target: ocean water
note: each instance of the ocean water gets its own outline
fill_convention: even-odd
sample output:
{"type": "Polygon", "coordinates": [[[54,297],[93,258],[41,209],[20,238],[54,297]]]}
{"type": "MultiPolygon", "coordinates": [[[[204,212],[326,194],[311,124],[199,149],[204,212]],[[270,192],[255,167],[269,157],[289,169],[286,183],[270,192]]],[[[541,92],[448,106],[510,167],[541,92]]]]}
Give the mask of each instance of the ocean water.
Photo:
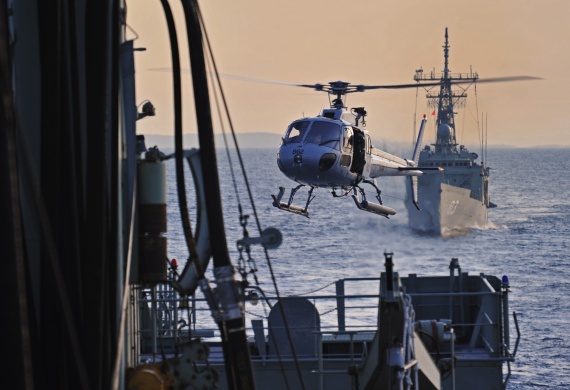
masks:
{"type": "MultiPolygon", "coordinates": [[[[319,189],[310,207],[310,219],[272,207],[271,194],[277,194],[279,185],[290,189],[295,184],[281,174],[276,165],[276,149],[246,149],[241,151],[261,229],[277,227],[283,235],[283,244],[277,249],[268,251],[281,295],[303,294],[323,290],[336,280],[348,277],[377,277],[384,268],[384,251],[394,252],[395,269],[402,277],[412,272],[420,275],[449,275],[449,260],[457,256],[463,272],[475,275],[482,273],[498,276],[509,275],[511,288],[510,311],[516,311],[522,337],[507,389],[530,389],[535,388],[570,389],[570,231],[570,149],[489,149],[487,158],[491,171],[490,185],[491,199],[499,207],[489,210],[490,227],[483,230],[474,230],[464,235],[443,238],[416,233],[408,227],[406,210],[403,201],[405,195],[404,178],[387,178],[379,182],[385,204],[397,210],[397,214],[389,219],[358,210],[351,198],[333,198],[327,190],[319,189]]],[[[238,202],[249,216],[247,230],[251,236],[259,235],[235,151],[229,151],[236,178],[235,187],[225,148],[218,151],[219,171],[227,239],[232,260],[236,265],[239,255],[235,243],[243,234],[239,221],[238,202]]],[[[168,186],[169,257],[176,258],[183,264],[188,255],[181,229],[174,176],[174,162],[167,161],[169,177],[168,186]]],[[[274,295],[268,264],[261,249],[254,247],[251,254],[257,266],[259,283],[268,294],[274,295]]],[[[195,211],[192,179],[186,171],[190,216],[195,219],[195,211]]],[[[326,306],[319,309],[323,323],[335,321],[334,313],[329,314],[326,306]]],[[[296,204],[302,205],[307,194],[302,188],[296,196],[296,204]]],[[[257,312],[248,312],[248,317],[263,316],[263,309],[258,307],[257,312]]],[[[511,322],[511,351],[517,333],[511,322]]],[[[359,319],[363,322],[375,319],[375,312],[370,308],[370,317],[359,319]]],[[[377,285],[371,285],[369,293],[377,293],[377,285]]]]}

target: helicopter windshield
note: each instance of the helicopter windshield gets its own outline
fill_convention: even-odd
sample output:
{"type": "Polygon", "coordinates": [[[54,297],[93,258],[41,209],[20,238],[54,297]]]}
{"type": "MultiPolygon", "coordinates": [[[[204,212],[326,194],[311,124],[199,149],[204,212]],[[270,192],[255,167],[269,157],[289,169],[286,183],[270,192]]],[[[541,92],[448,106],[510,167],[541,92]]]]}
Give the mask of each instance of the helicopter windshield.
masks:
{"type": "Polygon", "coordinates": [[[283,140],[283,144],[296,143],[301,142],[311,122],[307,120],[303,120],[301,121],[297,121],[291,124],[288,129],[283,140]]]}
{"type": "Polygon", "coordinates": [[[326,121],[314,121],[305,139],[305,143],[309,143],[326,146],[335,149],[339,149],[339,145],[342,132],[339,124],[326,121]]]}

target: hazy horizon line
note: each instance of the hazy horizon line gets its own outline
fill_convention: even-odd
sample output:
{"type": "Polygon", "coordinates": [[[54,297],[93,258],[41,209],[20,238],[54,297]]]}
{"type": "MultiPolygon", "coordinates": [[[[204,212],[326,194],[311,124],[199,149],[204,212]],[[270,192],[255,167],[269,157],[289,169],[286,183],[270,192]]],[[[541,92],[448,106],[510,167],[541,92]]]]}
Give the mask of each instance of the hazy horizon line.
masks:
{"type": "MultiPolygon", "coordinates": [[[[500,147],[527,149],[530,148],[570,148],[570,144],[550,144],[522,145],[488,142],[487,147],[501,148],[500,147]]],[[[282,135],[281,133],[263,132],[241,132],[236,134],[236,137],[262,137],[264,138],[276,136],[279,141],[282,135]]],[[[402,140],[390,140],[384,139],[380,140],[372,138],[372,140],[376,147],[381,144],[388,145],[396,145],[400,147],[407,143],[411,148],[411,142],[402,140]]],[[[162,138],[174,142],[174,135],[170,135],[152,133],[136,134],[138,135],[144,135],[146,141],[147,137],[158,139],[162,138]]],[[[199,133],[193,132],[182,133],[184,137],[197,137],[199,133]]],[[[271,149],[279,146],[277,144],[273,147],[265,145],[263,146],[255,146],[255,148],[263,149],[261,148],[271,149]]],[[[475,146],[479,149],[480,145],[475,143],[466,143],[466,145],[471,145],[472,150],[475,146]]],[[[224,133],[222,132],[214,132],[214,136],[223,137],[224,133]]],[[[226,136],[232,137],[231,133],[226,133],[226,136]]],[[[424,145],[432,145],[432,143],[424,143],[424,145]]],[[[239,145],[243,147],[248,147],[246,146],[239,145]]]]}

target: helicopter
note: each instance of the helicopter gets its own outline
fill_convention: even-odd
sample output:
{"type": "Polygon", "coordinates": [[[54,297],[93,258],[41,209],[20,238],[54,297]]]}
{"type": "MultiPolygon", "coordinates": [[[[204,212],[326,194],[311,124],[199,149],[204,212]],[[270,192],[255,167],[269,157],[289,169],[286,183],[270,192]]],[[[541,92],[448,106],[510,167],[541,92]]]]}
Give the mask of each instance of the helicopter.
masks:
{"type": "Polygon", "coordinates": [[[296,120],[289,125],[283,137],[277,155],[277,165],[283,174],[298,184],[291,192],[287,202],[282,201],[286,189],[279,186],[279,193],[272,196],[274,206],[282,210],[309,217],[308,207],[314,198],[313,192],[318,188],[331,188],[333,197],[347,197],[352,191],[352,197],[358,209],[380,215],[388,218],[397,212],[393,209],[382,204],[381,191],[375,179],[382,176],[407,176],[412,187],[413,202],[418,210],[417,195],[417,178],[427,170],[443,170],[439,167],[418,167],[419,152],[426,121],[425,114],[421,122],[412,158],[404,159],[376,148],[372,144],[368,131],[358,126],[364,127],[367,113],[364,107],[354,107],[349,110],[345,105],[343,98],[347,93],[360,92],[370,89],[418,87],[416,84],[410,84],[387,86],[375,86],[355,85],[342,81],[334,81],[327,84],[293,84],[326,92],[335,98],[330,101],[330,108],[323,109],[320,115],[296,120]],[[294,198],[298,190],[305,186],[309,187],[307,200],[304,206],[293,205],[294,198]],[[371,185],[376,192],[377,204],[367,199],[363,184],[371,185]]]}
{"type": "MultiPolygon", "coordinates": [[[[352,193],[352,197],[358,209],[380,215],[388,218],[397,212],[393,209],[383,204],[376,178],[386,176],[406,176],[411,189],[413,206],[418,210],[417,177],[431,170],[444,171],[441,167],[420,167],[418,163],[423,134],[426,122],[426,114],[422,118],[412,157],[407,160],[373,147],[368,131],[359,126],[364,127],[367,113],[364,107],[347,108],[342,98],[349,93],[361,92],[374,89],[394,89],[442,86],[441,80],[419,82],[412,84],[386,85],[356,85],[342,81],[336,81],[325,84],[306,84],[278,83],[307,88],[325,92],[329,95],[330,108],[323,109],[320,115],[313,117],[306,117],[293,121],[286,130],[277,154],[277,165],[284,175],[299,184],[291,190],[287,202],[282,201],[286,191],[285,187],[279,187],[278,195],[272,195],[274,206],[282,210],[309,217],[308,207],[315,197],[312,193],[318,188],[330,188],[333,197],[344,197],[352,193]],[[309,187],[307,199],[304,206],[293,205],[294,198],[298,190],[304,186],[309,187]],[[375,191],[377,203],[368,201],[363,184],[371,185],[375,191]]],[[[509,76],[483,79],[478,79],[477,83],[535,80],[540,78],[529,76],[509,76]]],[[[474,80],[456,80],[454,84],[471,84],[474,80]]]]}

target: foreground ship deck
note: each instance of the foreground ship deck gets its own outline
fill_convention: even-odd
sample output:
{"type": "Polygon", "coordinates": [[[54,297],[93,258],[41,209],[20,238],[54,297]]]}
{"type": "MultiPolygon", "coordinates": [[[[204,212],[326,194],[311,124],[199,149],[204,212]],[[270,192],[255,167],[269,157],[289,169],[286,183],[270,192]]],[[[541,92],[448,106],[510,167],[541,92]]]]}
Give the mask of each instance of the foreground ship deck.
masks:
{"type": "MultiPolygon", "coordinates": [[[[508,280],[482,274],[472,275],[462,271],[456,258],[451,260],[448,276],[420,276],[413,274],[400,278],[389,266],[380,278],[349,278],[336,281],[334,293],[310,296],[281,298],[278,304],[274,297],[265,297],[266,304],[273,306],[267,316],[252,315],[251,326],[248,330],[250,352],[258,388],[359,389],[389,388],[440,389],[504,389],[510,375],[510,363],[514,361],[520,335],[517,328],[517,337],[513,349],[509,329],[508,280]],[[336,312],[336,321],[321,322],[322,314],[336,312]],[[370,283],[376,283],[378,294],[370,294],[370,283]]],[[[141,288],[138,292],[142,326],[136,350],[140,350],[139,361],[143,364],[132,373],[131,381],[153,369],[158,373],[164,358],[179,374],[163,381],[184,381],[194,375],[203,372],[190,366],[214,369],[218,375],[209,373],[202,383],[212,387],[217,376],[219,389],[227,389],[222,347],[216,336],[217,328],[196,328],[196,319],[205,308],[205,302],[193,299],[189,305],[191,317],[184,317],[188,310],[173,290],[158,291],[141,288]],[[201,356],[195,353],[190,362],[184,360],[187,348],[203,350],[201,356]],[[189,348],[189,334],[194,344],[189,348]]],[[[249,300],[246,311],[252,314],[255,301],[249,300]]],[[[250,298],[264,296],[250,293],[250,298]]]]}

